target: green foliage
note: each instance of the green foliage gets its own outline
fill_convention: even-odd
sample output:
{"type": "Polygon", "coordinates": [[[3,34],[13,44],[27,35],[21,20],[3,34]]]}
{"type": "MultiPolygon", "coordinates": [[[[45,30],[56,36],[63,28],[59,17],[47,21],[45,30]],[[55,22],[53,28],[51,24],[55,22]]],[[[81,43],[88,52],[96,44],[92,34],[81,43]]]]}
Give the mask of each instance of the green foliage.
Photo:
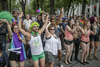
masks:
{"type": "MultiPolygon", "coordinates": [[[[64,7],[64,12],[67,12],[68,11],[68,7],[69,8],[73,8],[72,7],[74,4],[76,7],[80,4],[83,4],[83,0],[72,0],[73,1],[70,0],[58,0],[54,0],[54,5],[55,13],[56,11],[61,9],[61,7],[64,7]],[[69,3],[70,5],[70,7],[69,7],[69,3]],[[70,3],[70,2],[71,1],[71,4],[70,3]]],[[[40,14],[35,11],[38,9],[37,4],[37,0],[30,0],[31,1],[29,6],[26,6],[25,11],[27,15],[27,13],[36,14],[34,15],[40,14]]],[[[41,10],[46,12],[50,13],[50,0],[42,0],[38,0],[39,2],[39,7],[41,7],[41,2],[43,1],[42,8],[41,10]]],[[[20,2],[17,2],[20,0],[11,0],[11,12],[12,12],[14,8],[19,8],[21,11],[21,7],[20,2]]],[[[100,0],[86,0],[86,4],[89,5],[90,4],[94,4],[94,5],[98,2],[100,2],[100,0]],[[90,2],[91,1],[93,2],[90,2]]],[[[8,8],[10,9],[9,3],[10,4],[9,0],[8,1],[8,8]]],[[[1,4],[0,6],[0,12],[1,10],[1,4]]],[[[74,8],[75,10],[75,7],[74,8]]]]}

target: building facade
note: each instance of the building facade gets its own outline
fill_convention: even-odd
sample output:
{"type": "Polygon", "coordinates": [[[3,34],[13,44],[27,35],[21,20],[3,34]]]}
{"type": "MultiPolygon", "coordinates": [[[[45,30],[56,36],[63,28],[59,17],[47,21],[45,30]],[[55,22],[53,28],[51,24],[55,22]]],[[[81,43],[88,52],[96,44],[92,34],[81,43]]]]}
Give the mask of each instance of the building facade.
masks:
{"type": "MultiPolygon", "coordinates": [[[[85,17],[90,18],[88,17],[95,16],[100,16],[100,2],[99,2],[95,4],[86,5],[85,12],[85,17]]],[[[78,14],[76,15],[81,15],[82,11],[82,5],[80,4],[81,5],[77,6],[74,12],[74,16],[75,15],[78,14]]]]}

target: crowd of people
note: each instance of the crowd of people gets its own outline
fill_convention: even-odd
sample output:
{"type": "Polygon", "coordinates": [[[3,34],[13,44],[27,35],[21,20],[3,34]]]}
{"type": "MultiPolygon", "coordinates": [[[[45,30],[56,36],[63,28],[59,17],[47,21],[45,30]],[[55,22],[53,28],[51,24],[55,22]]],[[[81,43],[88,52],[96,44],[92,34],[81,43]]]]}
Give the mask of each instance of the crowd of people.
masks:
{"type": "Polygon", "coordinates": [[[89,60],[92,60],[91,53],[94,47],[94,57],[98,60],[100,59],[96,56],[99,45],[99,42],[100,18],[98,15],[97,17],[91,16],[88,20],[85,16],[81,15],[74,15],[73,17],[63,16],[62,17],[63,7],[60,12],[60,15],[51,15],[51,16],[47,13],[43,12],[36,17],[33,16],[35,15],[26,14],[26,16],[25,18],[23,12],[21,12],[13,11],[14,20],[13,18],[12,21],[13,24],[10,24],[9,22],[4,19],[0,19],[0,67],[9,67],[9,66],[13,67],[17,67],[17,63],[19,66],[20,67],[24,67],[24,62],[26,59],[26,57],[30,59],[28,61],[29,63],[33,62],[33,66],[36,67],[53,67],[54,59],[55,61],[55,57],[58,53],[59,61],[59,66],[62,67],[63,67],[62,62],[62,55],[61,51],[66,49],[64,62],[66,65],[71,64],[74,59],[82,64],[82,65],[89,64],[88,60],[87,62],[87,56],[89,60]],[[11,42],[9,48],[6,48],[6,34],[8,34],[10,41],[11,42]],[[78,55],[79,51],[79,47],[82,49],[81,57],[79,60],[78,55]],[[7,54],[4,49],[9,49],[7,50],[10,51],[9,57],[7,54]],[[74,54],[73,50],[75,47],[75,56],[73,60],[73,54],[74,54]],[[83,24],[81,23],[82,21],[83,23],[83,24]],[[32,57],[32,62],[31,60],[32,57]],[[89,52],[89,56],[88,54],[89,52]],[[11,49],[12,48],[14,49],[11,49]]]}

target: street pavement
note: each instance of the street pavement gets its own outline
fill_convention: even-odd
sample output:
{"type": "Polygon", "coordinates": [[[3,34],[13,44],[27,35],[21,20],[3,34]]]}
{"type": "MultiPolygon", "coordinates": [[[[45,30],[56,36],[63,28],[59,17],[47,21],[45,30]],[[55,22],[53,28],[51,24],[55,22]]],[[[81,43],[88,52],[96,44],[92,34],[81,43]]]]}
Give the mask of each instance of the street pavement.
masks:
{"type": "MultiPolygon", "coordinates": [[[[70,64],[66,65],[64,62],[64,55],[62,55],[62,63],[64,67],[100,67],[100,60],[97,60],[93,57],[94,51],[92,51],[92,58],[93,60],[92,61],[88,60],[88,57],[87,60],[89,63],[90,64],[86,64],[84,65],[80,64],[80,62],[75,61],[74,58],[74,53],[73,56],[72,64],[70,64]]],[[[26,59],[25,62],[25,67],[33,67],[33,63],[32,62],[30,63],[29,64],[28,59],[26,59]]],[[[57,55],[54,62],[54,67],[59,67],[58,62],[59,64],[59,60],[57,55]]],[[[6,51],[9,56],[8,48],[10,44],[11,43],[7,42],[6,47],[6,51]]],[[[97,57],[100,58],[100,44],[99,46],[97,54],[97,57]]],[[[80,58],[82,50],[80,49],[78,56],[79,61],[80,59],[80,58]]],[[[62,50],[62,54],[66,51],[62,50]]],[[[32,61],[32,60],[31,59],[31,61],[32,61]]]]}

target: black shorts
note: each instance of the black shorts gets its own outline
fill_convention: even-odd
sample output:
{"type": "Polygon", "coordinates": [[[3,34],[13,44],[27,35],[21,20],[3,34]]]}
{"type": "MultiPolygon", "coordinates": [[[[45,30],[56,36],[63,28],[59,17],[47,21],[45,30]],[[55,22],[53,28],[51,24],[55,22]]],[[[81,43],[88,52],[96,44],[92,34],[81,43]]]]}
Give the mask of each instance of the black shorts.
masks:
{"type": "Polygon", "coordinates": [[[72,41],[67,41],[69,40],[64,39],[64,43],[68,45],[72,44],[73,43],[73,39],[72,41]]]}
{"type": "Polygon", "coordinates": [[[19,62],[20,60],[20,54],[17,55],[15,52],[10,52],[9,59],[9,61],[14,61],[19,62]]]}
{"type": "Polygon", "coordinates": [[[90,35],[90,41],[98,42],[99,40],[99,35],[90,35]]]}
{"type": "Polygon", "coordinates": [[[85,42],[81,40],[80,42],[82,42],[86,44],[90,43],[89,42],[85,42]]]}

